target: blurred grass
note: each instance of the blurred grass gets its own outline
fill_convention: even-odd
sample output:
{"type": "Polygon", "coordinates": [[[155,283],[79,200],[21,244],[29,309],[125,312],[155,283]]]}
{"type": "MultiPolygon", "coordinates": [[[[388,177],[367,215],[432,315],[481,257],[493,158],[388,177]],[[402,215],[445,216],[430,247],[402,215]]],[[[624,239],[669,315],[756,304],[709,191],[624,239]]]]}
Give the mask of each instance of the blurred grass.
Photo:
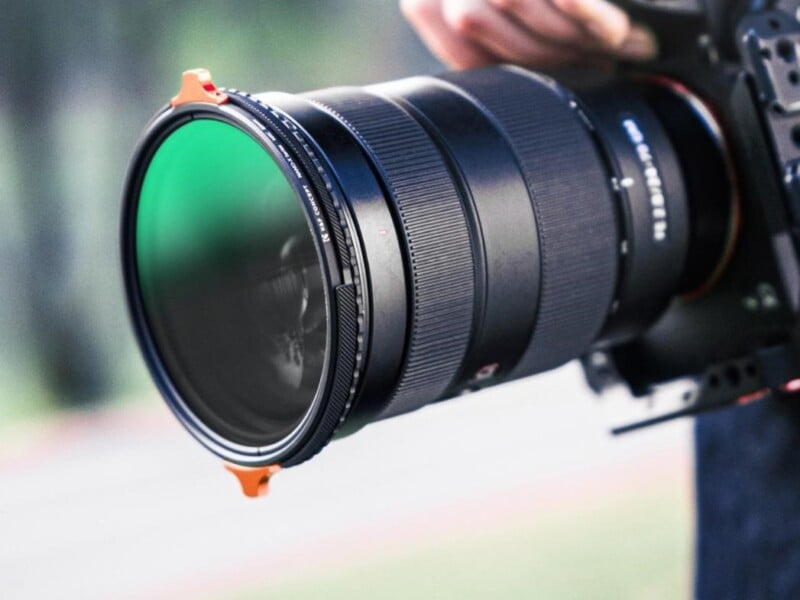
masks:
{"type": "Polygon", "coordinates": [[[471,533],[433,545],[423,546],[392,556],[366,557],[362,564],[308,574],[302,578],[236,592],[226,597],[235,600],[270,598],[292,600],[368,598],[374,600],[413,598],[462,600],[496,598],[652,600],[690,598],[691,528],[688,490],[679,486],[660,486],[602,502],[595,496],[584,506],[554,515],[536,515],[524,522],[509,522],[494,530],[471,533]]]}

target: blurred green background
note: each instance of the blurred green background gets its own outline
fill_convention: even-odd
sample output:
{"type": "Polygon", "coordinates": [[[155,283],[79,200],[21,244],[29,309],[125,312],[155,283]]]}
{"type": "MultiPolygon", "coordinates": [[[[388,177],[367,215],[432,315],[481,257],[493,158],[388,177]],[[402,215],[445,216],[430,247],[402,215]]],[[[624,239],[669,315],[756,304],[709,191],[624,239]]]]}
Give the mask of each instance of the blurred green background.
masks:
{"type": "Polygon", "coordinates": [[[395,0],[172,1],[31,2],[0,2],[0,333],[0,597],[43,597],[51,588],[63,597],[382,598],[673,598],[690,596],[691,500],[688,427],[675,424],[651,436],[617,443],[604,436],[599,418],[584,412],[590,403],[575,371],[492,392],[373,427],[375,432],[343,441],[312,465],[286,474],[286,495],[253,509],[210,475],[213,463],[172,420],[160,403],[137,354],[124,307],[117,241],[120,195],[128,158],[145,123],[176,91],[184,68],[209,67],[217,84],[253,91],[300,91],[340,84],[361,84],[441,70],[401,17],[395,0]],[[240,550],[255,567],[242,576],[224,561],[241,564],[239,554],[218,549],[253,537],[265,544],[240,550]],[[500,463],[473,441],[493,426],[482,444],[507,446],[509,458],[500,463]],[[283,529],[270,547],[270,529],[303,522],[304,537],[283,529]],[[333,474],[350,484],[346,493],[322,486],[333,474]],[[329,525],[337,516],[356,529],[340,531],[329,525]],[[186,497],[191,498],[195,521],[182,514],[186,497]],[[248,532],[244,514],[265,529],[248,532]],[[494,483],[479,485],[489,471],[494,483]],[[451,515],[452,527],[438,527],[451,515]]]}
{"type": "Polygon", "coordinates": [[[45,2],[3,2],[0,23],[0,240],[0,326],[6,342],[0,349],[0,392],[4,398],[29,398],[3,403],[0,418],[53,406],[68,406],[100,401],[112,394],[144,390],[145,376],[135,354],[122,301],[117,249],[117,225],[121,187],[129,156],[145,123],[177,90],[183,69],[200,66],[210,69],[218,83],[251,91],[301,91],[338,84],[363,84],[428,71],[436,66],[401,19],[394,1],[234,1],[219,2],[45,2]]]}

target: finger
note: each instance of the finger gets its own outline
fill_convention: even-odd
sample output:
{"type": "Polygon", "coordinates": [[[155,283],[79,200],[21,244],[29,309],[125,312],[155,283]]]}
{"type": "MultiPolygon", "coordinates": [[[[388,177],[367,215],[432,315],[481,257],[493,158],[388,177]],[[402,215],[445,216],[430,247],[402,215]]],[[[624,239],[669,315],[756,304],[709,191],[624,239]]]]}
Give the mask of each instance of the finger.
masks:
{"type": "Polygon", "coordinates": [[[516,22],[487,3],[480,0],[444,0],[443,6],[444,20],[455,33],[469,40],[503,61],[532,65],[539,67],[564,65],[576,62],[581,57],[577,50],[549,42],[529,32],[516,22]]]}
{"type": "Polygon", "coordinates": [[[550,42],[568,44],[586,45],[587,38],[594,43],[593,36],[587,36],[587,31],[580,22],[558,9],[549,0],[487,0],[491,5],[508,15],[534,34],[550,42]]]}
{"type": "Polygon", "coordinates": [[[632,30],[625,42],[616,50],[615,54],[621,58],[634,61],[646,61],[655,58],[658,53],[658,46],[657,41],[653,33],[645,28],[636,26],[632,30]]]}
{"type": "Polygon", "coordinates": [[[415,28],[424,42],[430,49],[435,56],[451,67],[462,69],[471,68],[496,63],[498,59],[472,42],[456,33],[445,21],[440,0],[401,0],[401,9],[405,17],[415,28]]]}
{"type": "Polygon", "coordinates": [[[576,20],[590,33],[612,48],[618,48],[624,44],[630,32],[631,26],[630,19],[624,11],[605,0],[550,0],[556,8],[564,13],[568,17],[576,20]]]}

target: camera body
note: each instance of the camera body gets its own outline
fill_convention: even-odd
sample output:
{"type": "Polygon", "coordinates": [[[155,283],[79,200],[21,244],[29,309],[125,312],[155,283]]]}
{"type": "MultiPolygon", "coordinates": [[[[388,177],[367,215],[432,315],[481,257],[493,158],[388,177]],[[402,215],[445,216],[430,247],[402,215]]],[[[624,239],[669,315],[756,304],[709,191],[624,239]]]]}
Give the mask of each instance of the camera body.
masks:
{"type": "Polygon", "coordinates": [[[597,347],[581,359],[589,384],[596,392],[612,395],[619,388],[634,394],[635,402],[614,402],[613,431],[618,432],[730,404],[745,403],[770,396],[790,395],[800,391],[800,343],[798,321],[800,310],[800,112],[800,41],[799,2],[754,3],[711,0],[705,6],[698,2],[628,2],[625,7],[658,33],[666,54],[657,64],[629,70],[630,77],[659,77],[691,90],[709,108],[719,126],[732,179],[731,240],[717,277],[696,291],[675,299],[654,325],[636,339],[611,348],[597,347]]]}

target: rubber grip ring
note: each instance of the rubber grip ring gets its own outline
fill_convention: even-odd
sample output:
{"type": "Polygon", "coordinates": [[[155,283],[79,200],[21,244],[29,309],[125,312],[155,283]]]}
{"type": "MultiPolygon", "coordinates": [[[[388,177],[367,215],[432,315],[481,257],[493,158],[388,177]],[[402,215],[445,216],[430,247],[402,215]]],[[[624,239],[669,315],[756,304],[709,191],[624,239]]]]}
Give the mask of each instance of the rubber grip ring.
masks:
{"type": "Polygon", "coordinates": [[[458,373],[470,340],[474,309],[475,271],[470,232],[459,192],[440,152],[420,124],[400,107],[389,100],[354,88],[338,88],[305,96],[341,120],[358,138],[380,174],[406,245],[406,260],[412,286],[410,291],[412,311],[404,364],[397,387],[377,417],[385,418],[415,410],[442,396],[452,383],[458,373]]]}

